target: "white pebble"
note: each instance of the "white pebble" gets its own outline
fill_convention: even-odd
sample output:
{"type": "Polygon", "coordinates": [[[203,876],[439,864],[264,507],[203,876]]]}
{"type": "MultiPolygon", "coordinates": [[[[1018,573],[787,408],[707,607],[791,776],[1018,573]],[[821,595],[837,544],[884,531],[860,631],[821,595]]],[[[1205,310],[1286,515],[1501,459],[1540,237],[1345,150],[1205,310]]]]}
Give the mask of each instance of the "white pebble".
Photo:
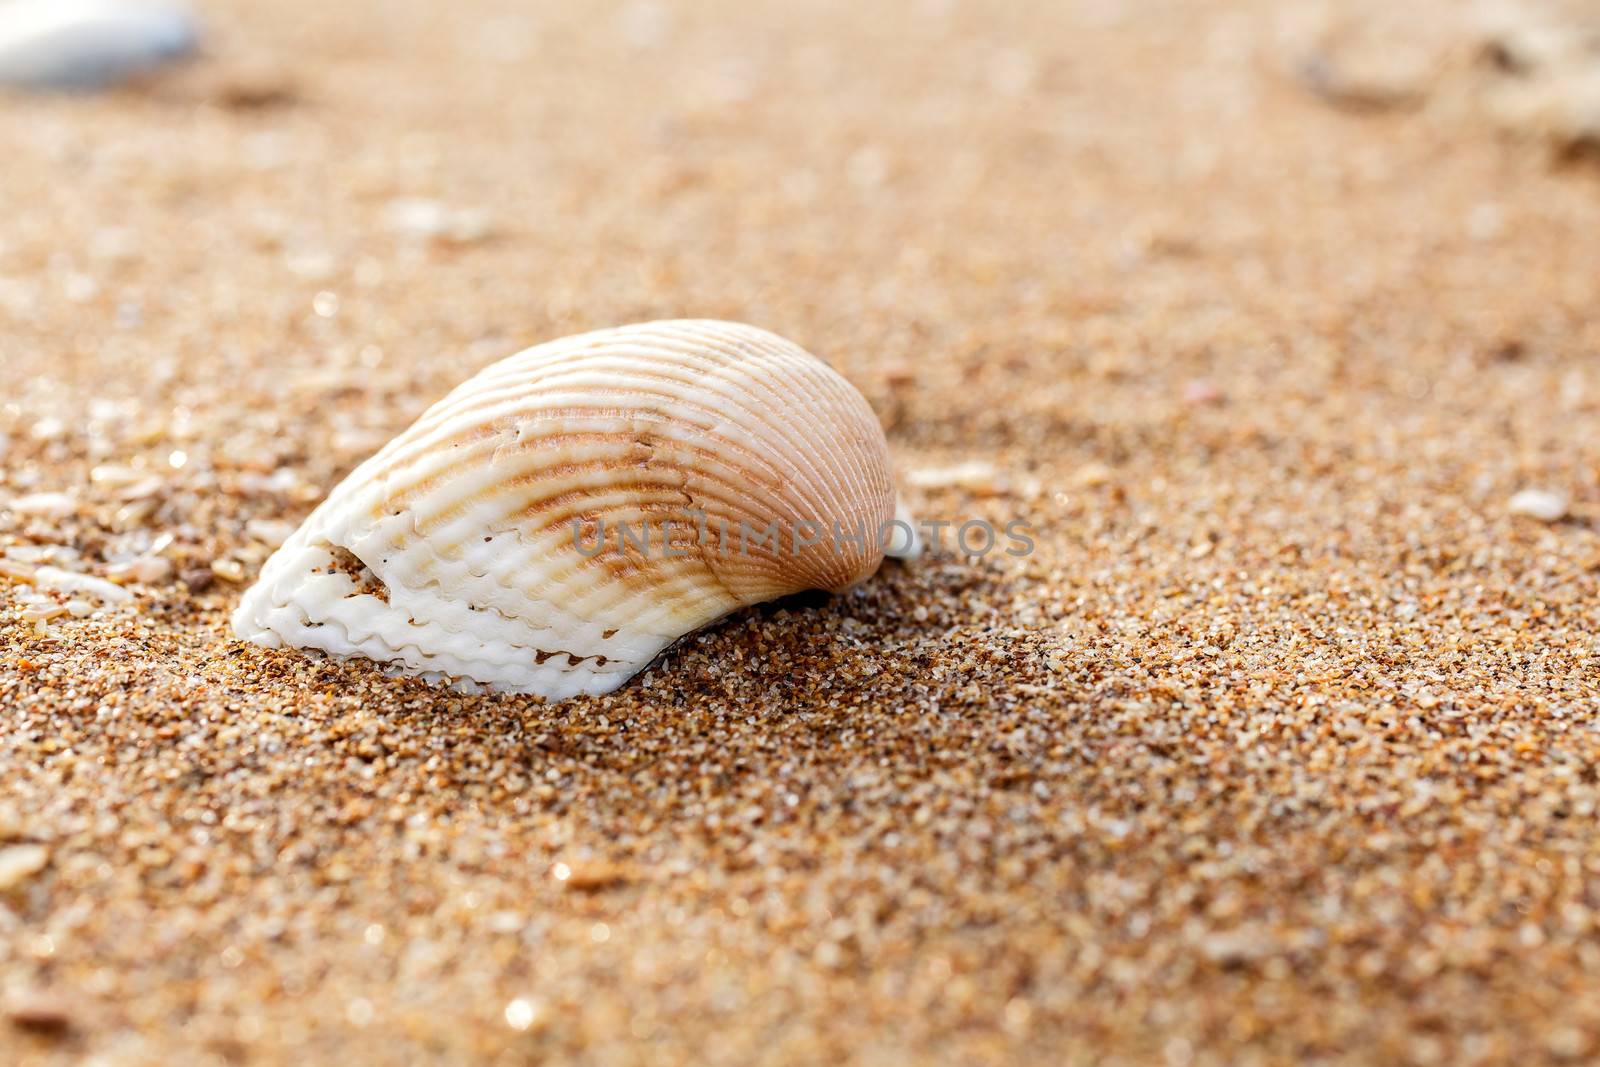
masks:
{"type": "Polygon", "coordinates": [[[51,566],[41,566],[35,571],[34,580],[37,585],[69,594],[81,594],[95,598],[106,603],[123,603],[132,599],[132,594],[109,581],[92,576],[64,570],[51,566]]]}
{"type": "Polygon", "coordinates": [[[1569,503],[1565,495],[1555,492],[1533,489],[1518,491],[1510,500],[1508,506],[1512,514],[1528,517],[1544,522],[1557,522],[1568,514],[1569,503]]]}
{"type": "Polygon", "coordinates": [[[174,569],[170,561],[159,556],[147,555],[113,565],[107,569],[108,578],[120,584],[138,583],[143,584],[159,584],[170,578],[174,569]]]}
{"type": "Polygon", "coordinates": [[[30,427],[30,435],[35,441],[46,442],[59,440],[66,435],[67,427],[63,420],[53,417],[46,417],[39,420],[30,427]]]}
{"type": "Polygon", "coordinates": [[[462,244],[480,242],[493,234],[494,228],[492,220],[486,212],[476,209],[458,209],[434,200],[410,198],[402,198],[391,202],[388,209],[389,224],[394,230],[414,239],[425,240],[441,240],[462,244]]]}
{"type": "Polygon", "coordinates": [[[231,583],[241,583],[245,580],[246,574],[244,567],[239,561],[228,558],[220,558],[211,562],[210,569],[217,577],[231,583]]]}
{"type": "Polygon", "coordinates": [[[262,519],[251,519],[246,524],[246,531],[253,539],[271,547],[278,547],[291,536],[295,528],[292,524],[282,520],[262,519]]]}
{"type": "Polygon", "coordinates": [[[982,491],[993,491],[1005,483],[1004,475],[994,464],[983,460],[970,460],[953,466],[920,468],[909,471],[905,478],[906,483],[913,488],[938,489],[957,488],[982,491]]]}
{"type": "Polygon", "coordinates": [[[45,846],[36,844],[19,844],[0,849],[0,892],[15,888],[45,868],[49,860],[49,851],[45,846]]]}
{"type": "Polygon", "coordinates": [[[18,514],[41,517],[60,518],[72,514],[76,507],[75,499],[69,494],[62,492],[37,492],[14,498],[7,506],[18,514]]]}
{"type": "Polygon", "coordinates": [[[42,624],[69,613],[65,607],[52,601],[28,602],[21,611],[21,619],[37,624],[42,624]]]}

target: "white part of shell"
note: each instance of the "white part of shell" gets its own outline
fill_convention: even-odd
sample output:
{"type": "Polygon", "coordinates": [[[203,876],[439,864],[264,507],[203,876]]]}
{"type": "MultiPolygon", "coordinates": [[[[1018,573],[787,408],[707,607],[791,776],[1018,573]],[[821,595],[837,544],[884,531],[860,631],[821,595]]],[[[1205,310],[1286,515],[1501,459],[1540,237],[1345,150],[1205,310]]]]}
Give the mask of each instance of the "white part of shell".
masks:
{"type": "Polygon", "coordinates": [[[676,639],[738,608],[805,589],[843,590],[871,576],[884,557],[880,535],[896,511],[883,432],[861,394],[825,364],[788,341],[754,327],[714,321],[671,321],[604,330],[543,344],[490,366],[448,395],[342,482],[270,559],[232,618],[238,636],[273,648],[285,645],[378,660],[396,672],[554,698],[613,691],[676,639]],[[617,537],[618,523],[640,532],[648,524],[649,550],[617,537]],[[775,548],[764,539],[775,524],[780,535],[775,548]],[[824,535],[804,546],[811,523],[824,535]]]}
{"type": "Polygon", "coordinates": [[[0,84],[33,89],[90,89],[108,85],[193,52],[199,38],[193,17],[183,8],[124,0],[12,0],[0,3],[0,84]]]}
{"type": "Polygon", "coordinates": [[[890,533],[884,540],[885,556],[904,560],[918,558],[924,552],[924,545],[917,528],[918,523],[910,509],[903,504],[897,502],[890,533]]]}

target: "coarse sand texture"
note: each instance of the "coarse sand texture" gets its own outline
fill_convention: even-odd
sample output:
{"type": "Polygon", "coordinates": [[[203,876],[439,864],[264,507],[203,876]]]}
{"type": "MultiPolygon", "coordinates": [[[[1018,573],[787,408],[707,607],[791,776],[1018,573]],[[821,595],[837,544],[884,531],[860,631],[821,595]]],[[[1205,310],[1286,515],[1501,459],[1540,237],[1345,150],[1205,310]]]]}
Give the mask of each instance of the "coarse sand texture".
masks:
{"type": "MultiPolygon", "coordinates": [[[[1344,52],[1308,92],[1295,34],[1324,6],[1264,0],[524,2],[520,0],[198,0],[199,56],[112,92],[0,95],[0,1065],[339,1064],[1383,1065],[1590,1062],[1600,1054],[1600,596],[1600,170],[1428,93],[1363,91],[1344,52]],[[673,646],[613,693],[562,700],[450,690],[358,660],[238,641],[229,620],[271,556],[343,479],[463,381],[531,344],[622,324],[688,318],[755,324],[823,358],[871,407],[909,513],[948,523],[939,553],[883,566],[857,588],[747,607],[673,646]],[[1025,522],[1033,551],[961,556],[957,527],[1025,522]]],[[[1463,6],[1422,0],[1415,22],[1445,27],[1463,6]]]]}

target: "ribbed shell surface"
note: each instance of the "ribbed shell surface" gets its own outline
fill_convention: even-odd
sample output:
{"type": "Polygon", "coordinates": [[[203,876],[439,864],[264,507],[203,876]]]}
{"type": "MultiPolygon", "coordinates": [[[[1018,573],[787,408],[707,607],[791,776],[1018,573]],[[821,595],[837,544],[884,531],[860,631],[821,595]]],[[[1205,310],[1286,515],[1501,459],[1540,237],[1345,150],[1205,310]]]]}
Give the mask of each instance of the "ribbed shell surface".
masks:
{"type": "Polygon", "coordinates": [[[894,495],[882,429],[861,395],[828,366],[788,341],[754,327],[714,321],[669,321],[604,330],[545,343],[492,365],[453,391],[341,483],[267,563],[233,616],[235,632],[250,641],[368,657],[409,673],[558,698],[613,691],[678,638],[740,607],[806,589],[843,589],[872,575],[883,558],[878,533],[894,515],[894,495]],[[777,524],[778,544],[765,536],[777,524]]]}

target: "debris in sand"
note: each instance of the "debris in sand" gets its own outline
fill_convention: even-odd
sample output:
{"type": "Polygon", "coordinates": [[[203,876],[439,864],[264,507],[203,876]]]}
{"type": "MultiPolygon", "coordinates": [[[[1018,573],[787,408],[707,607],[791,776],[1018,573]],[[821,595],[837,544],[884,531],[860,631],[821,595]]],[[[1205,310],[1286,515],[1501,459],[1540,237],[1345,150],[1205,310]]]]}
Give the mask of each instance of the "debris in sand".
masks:
{"type": "Polygon", "coordinates": [[[79,594],[91,597],[108,604],[126,603],[133,595],[121,587],[107,580],[51,566],[41,566],[35,570],[33,580],[37,586],[69,594],[79,594]]]}
{"type": "Polygon", "coordinates": [[[107,575],[110,580],[120,584],[140,584],[151,585],[160,584],[170,579],[174,570],[173,564],[168,560],[160,556],[151,554],[115,564],[107,568],[107,575]]]}
{"type": "Polygon", "coordinates": [[[555,864],[552,869],[552,877],[570,891],[592,893],[622,886],[634,880],[635,874],[626,866],[606,861],[578,861],[575,865],[562,862],[555,864]]]}
{"type": "Polygon", "coordinates": [[[0,557],[0,578],[4,578],[16,583],[31,584],[34,580],[36,568],[31,563],[21,560],[8,557],[0,557]]]}
{"type": "Polygon", "coordinates": [[[245,528],[247,534],[256,541],[273,548],[278,547],[293,534],[295,528],[294,524],[281,520],[257,518],[247,521],[245,528]]]}
{"type": "Polygon", "coordinates": [[[983,495],[993,495],[1005,492],[1009,484],[1007,478],[993,463],[983,460],[972,460],[950,466],[917,468],[908,472],[904,478],[908,486],[921,489],[962,489],[983,495]]]}
{"type": "Polygon", "coordinates": [[[180,580],[190,592],[197,593],[204,592],[214,584],[216,576],[211,569],[202,567],[185,569],[180,576],[180,580]]]}
{"type": "Polygon", "coordinates": [[[6,506],[15,513],[32,517],[51,518],[62,518],[72,514],[76,509],[76,501],[70,493],[50,491],[26,494],[12,499],[6,506]]]}
{"type": "Polygon", "coordinates": [[[1525,489],[1513,495],[1507,505],[1512,514],[1535,519],[1539,521],[1549,523],[1561,520],[1568,514],[1569,504],[1567,497],[1557,492],[1535,489],[1525,489]]]}
{"type": "Polygon", "coordinates": [[[211,573],[217,577],[234,584],[242,583],[246,577],[246,572],[243,564],[235,559],[224,557],[213,561],[210,566],[211,573]]]}
{"type": "Polygon", "coordinates": [[[1561,157],[1573,157],[1600,151],[1600,18],[1558,18],[1520,7],[1503,13],[1486,34],[1476,72],[1480,81],[1482,104],[1490,120],[1510,132],[1547,142],[1561,157]]]}
{"type": "Polygon", "coordinates": [[[1338,8],[1336,18],[1319,13],[1313,22],[1290,29],[1290,75],[1298,84],[1330,106],[1357,113],[1416,108],[1424,102],[1446,66],[1457,28],[1399,6],[1369,4],[1338,8]]]}
{"type": "Polygon", "coordinates": [[[1300,83],[1315,95],[1334,106],[1353,111],[1376,111],[1417,107],[1424,98],[1424,78],[1421,72],[1409,70],[1365,71],[1341,65],[1331,52],[1316,51],[1305,57],[1296,68],[1296,76],[1300,83]]]}
{"type": "Polygon", "coordinates": [[[478,243],[494,235],[495,227],[492,217],[482,209],[452,207],[436,200],[413,198],[402,198],[391,202],[388,209],[388,221],[393,230],[412,239],[464,245],[478,243]]]}
{"type": "Polygon", "coordinates": [[[1193,407],[1219,405],[1226,400],[1225,394],[1215,385],[1207,379],[1192,379],[1183,386],[1182,397],[1184,404],[1193,407]]]}
{"type": "Polygon", "coordinates": [[[72,1016],[71,1007],[65,999],[43,990],[27,990],[9,997],[4,1004],[4,1015],[15,1028],[49,1036],[59,1036],[71,1028],[72,1016]]]}
{"type": "Polygon", "coordinates": [[[1402,5],[1370,4],[1340,11],[1338,20],[1304,35],[1306,42],[1293,48],[1292,78],[1329,105],[1356,112],[1443,105],[1436,110],[1475,118],[1532,142],[1550,145],[1561,159],[1600,153],[1600,18],[1591,11],[1548,2],[1488,6],[1447,19],[1402,5]]]}
{"type": "Polygon", "coordinates": [[[0,892],[6,892],[18,887],[44,869],[49,861],[49,851],[45,846],[37,844],[17,844],[0,849],[0,892]]]}

